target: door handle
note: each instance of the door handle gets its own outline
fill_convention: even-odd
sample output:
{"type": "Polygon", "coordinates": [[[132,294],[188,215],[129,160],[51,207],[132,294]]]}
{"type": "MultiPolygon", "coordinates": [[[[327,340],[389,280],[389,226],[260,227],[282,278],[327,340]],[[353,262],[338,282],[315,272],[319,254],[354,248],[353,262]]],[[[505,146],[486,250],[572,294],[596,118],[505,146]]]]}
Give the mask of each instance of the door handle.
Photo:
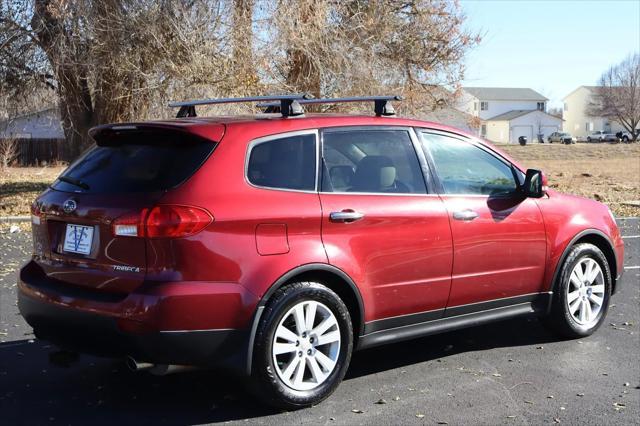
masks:
{"type": "Polygon", "coordinates": [[[468,221],[474,220],[474,219],[478,217],[478,213],[472,210],[466,209],[468,210],[457,211],[453,213],[453,217],[455,220],[468,221]]]}
{"type": "Polygon", "coordinates": [[[339,212],[331,212],[329,218],[330,216],[330,221],[334,222],[349,223],[362,219],[365,214],[351,210],[344,210],[339,212]]]}

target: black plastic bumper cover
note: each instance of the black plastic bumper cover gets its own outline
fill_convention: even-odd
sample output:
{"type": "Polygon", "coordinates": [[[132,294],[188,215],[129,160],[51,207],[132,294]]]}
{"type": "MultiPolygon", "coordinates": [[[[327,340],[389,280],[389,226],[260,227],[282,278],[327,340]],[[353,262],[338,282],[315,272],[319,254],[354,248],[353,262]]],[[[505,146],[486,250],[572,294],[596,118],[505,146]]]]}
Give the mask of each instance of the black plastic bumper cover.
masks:
{"type": "Polygon", "coordinates": [[[130,356],[141,362],[164,364],[191,365],[206,367],[229,368],[243,373],[245,366],[247,333],[241,330],[166,331],[137,334],[126,333],[119,329],[114,318],[58,306],[37,300],[18,292],[18,305],[21,313],[27,322],[33,327],[36,337],[50,342],[64,349],[100,356],[116,358],[130,356]]]}

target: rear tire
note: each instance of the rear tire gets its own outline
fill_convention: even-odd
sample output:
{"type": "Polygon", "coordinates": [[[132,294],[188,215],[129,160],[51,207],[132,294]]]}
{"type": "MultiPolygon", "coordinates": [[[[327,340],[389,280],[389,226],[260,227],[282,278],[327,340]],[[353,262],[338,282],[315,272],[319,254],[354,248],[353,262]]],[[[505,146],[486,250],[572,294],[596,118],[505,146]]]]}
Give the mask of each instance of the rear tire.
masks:
{"type": "Polygon", "coordinates": [[[612,282],[610,270],[606,258],[600,249],[593,244],[581,243],[572,247],[563,264],[554,290],[551,312],[543,321],[548,328],[564,337],[571,338],[578,338],[588,336],[598,329],[603,322],[607,313],[610,299],[612,282]]]}
{"type": "Polygon", "coordinates": [[[276,291],[266,308],[259,323],[255,340],[252,379],[252,389],[255,395],[268,405],[289,410],[302,408],[317,404],[331,395],[343,379],[349,364],[353,348],[353,330],[350,316],[347,308],[337,294],[327,287],[317,282],[297,282],[285,286],[276,291]]]}

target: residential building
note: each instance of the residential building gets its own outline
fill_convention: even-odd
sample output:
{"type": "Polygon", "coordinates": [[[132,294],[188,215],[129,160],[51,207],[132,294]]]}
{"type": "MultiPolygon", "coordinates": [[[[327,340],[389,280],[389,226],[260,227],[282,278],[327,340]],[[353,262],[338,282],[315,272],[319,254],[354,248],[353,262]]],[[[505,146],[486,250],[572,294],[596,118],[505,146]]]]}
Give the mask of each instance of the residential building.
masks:
{"type": "Polygon", "coordinates": [[[65,137],[58,108],[52,107],[29,113],[0,122],[0,141],[9,140],[16,145],[18,154],[16,162],[21,165],[39,165],[58,161],[69,160],[65,155],[64,147],[65,137]]]}
{"type": "Polygon", "coordinates": [[[587,115],[587,109],[594,91],[598,86],[580,86],[564,98],[563,115],[564,122],[563,131],[571,134],[575,137],[584,139],[591,133],[597,131],[603,131],[613,133],[626,130],[621,124],[603,117],[595,117],[587,115]]]}
{"type": "Polygon", "coordinates": [[[558,131],[562,128],[562,119],[546,112],[548,98],[529,88],[468,87],[464,87],[462,98],[459,109],[480,119],[479,135],[491,141],[501,143],[517,143],[520,136],[526,136],[529,141],[546,140],[549,134],[558,131]]]}
{"type": "Polygon", "coordinates": [[[65,138],[58,107],[50,107],[39,111],[29,113],[0,122],[0,139],[36,139],[61,140],[65,138]]]}

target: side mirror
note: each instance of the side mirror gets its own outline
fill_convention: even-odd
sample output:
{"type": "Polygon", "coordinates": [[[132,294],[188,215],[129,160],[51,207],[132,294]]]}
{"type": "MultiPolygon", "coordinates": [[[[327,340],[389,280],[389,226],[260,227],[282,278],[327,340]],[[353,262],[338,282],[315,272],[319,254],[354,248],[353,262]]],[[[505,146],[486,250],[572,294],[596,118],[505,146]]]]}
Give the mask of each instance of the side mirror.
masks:
{"type": "Polygon", "coordinates": [[[523,193],[526,197],[535,198],[540,198],[544,196],[545,179],[542,171],[534,169],[527,169],[526,174],[525,181],[521,188],[523,193]]]}

